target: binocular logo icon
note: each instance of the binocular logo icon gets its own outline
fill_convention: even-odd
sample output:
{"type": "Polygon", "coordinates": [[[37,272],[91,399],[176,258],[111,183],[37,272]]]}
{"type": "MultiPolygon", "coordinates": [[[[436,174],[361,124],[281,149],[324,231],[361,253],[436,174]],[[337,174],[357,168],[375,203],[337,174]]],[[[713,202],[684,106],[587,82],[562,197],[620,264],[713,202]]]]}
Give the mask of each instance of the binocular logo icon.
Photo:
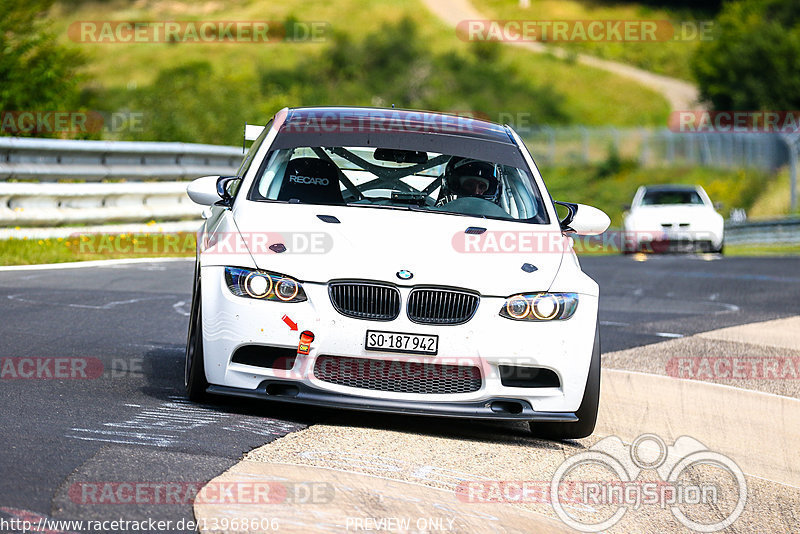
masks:
{"type": "Polygon", "coordinates": [[[551,482],[551,500],[555,512],[564,523],[581,532],[598,532],[607,530],[619,522],[630,508],[637,509],[643,505],[652,505],[669,508],[672,514],[681,524],[694,531],[707,533],[719,531],[733,524],[741,514],[746,503],[747,487],[743,472],[733,460],[723,454],[712,451],[699,441],[688,436],[680,436],[671,447],[662,438],[654,434],[641,434],[628,446],[617,436],[607,437],[583,452],[569,458],[558,467],[551,482]],[[575,511],[596,512],[596,505],[604,508],[606,517],[599,521],[581,516],[575,511]],[[637,480],[642,471],[655,470],[660,480],[654,482],[637,480]],[[710,514],[686,513],[694,508],[704,506],[713,511],[709,522],[701,521],[710,514]],[[570,498],[563,495],[565,488],[573,489],[579,486],[581,493],[570,498]],[[596,476],[600,471],[611,475],[601,480],[596,476]],[[721,495],[729,505],[719,506],[721,495]],[[576,499],[582,506],[574,506],[576,499]]]}

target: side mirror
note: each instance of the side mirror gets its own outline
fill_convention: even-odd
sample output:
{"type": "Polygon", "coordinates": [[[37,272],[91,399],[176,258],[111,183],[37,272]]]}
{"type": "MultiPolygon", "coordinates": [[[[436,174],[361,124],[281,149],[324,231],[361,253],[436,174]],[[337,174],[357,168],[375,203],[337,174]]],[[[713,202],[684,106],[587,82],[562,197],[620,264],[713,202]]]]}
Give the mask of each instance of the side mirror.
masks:
{"type": "Polygon", "coordinates": [[[187,187],[187,193],[192,201],[200,205],[209,206],[213,205],[221,199],[217,189],[217,183],[220,178],[219,176],[206,176],[193,180],[187,187]]]}
{"type": "Polygon", "coordinates": [[[563,202],[555,202],[567,208],[569,212],[566,217],[560,221],[561,230],[566,233],[576,233],[580,235],[597,235],[602,233],[607,230],[611,222],[609,217],[602,211],[591,206],[573,203],[563,202]]]}
{"type": "Polygon", "coordinates": [[[237,176],[206,176],[193,180],[187,187],[187,193],[191,200],[198,204],[208,206],[215,205],[226,206],[230,207],[232,199],[227,189],[229,182],[240,178],[237,176]]]}
{"type": "Polygon", "coordinates": [[[723,208],[723,203],[718,201],[713,203],[713,206],[716,211],[721,211],[723,208]]]}

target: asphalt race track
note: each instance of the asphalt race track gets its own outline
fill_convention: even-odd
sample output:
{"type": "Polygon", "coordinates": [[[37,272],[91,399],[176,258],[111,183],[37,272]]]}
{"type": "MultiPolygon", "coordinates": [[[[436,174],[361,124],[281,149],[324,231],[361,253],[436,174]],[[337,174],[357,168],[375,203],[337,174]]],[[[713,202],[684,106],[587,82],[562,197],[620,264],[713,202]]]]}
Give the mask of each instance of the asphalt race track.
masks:
{"type": "MultiPolygon", "coordinates": [[[[247,451],[312,424],[355,421],[363,416],[326,410],[303,410],[276,404],[249,404],[227,399],[205,407],[189,404],[182,393],[183,359],[193,263],[184,260],[71,268],[0,271],[2,358],[0,428],[0,516],[75,519],[192,519],[191,502],[93,504],[97,487],[122,482],[203,484],[235,464],[247,451]],[[38,358],[58,358],[59,363],[38,358]]],[[[638,261],[632,256],[582,257],[583,269],[601,284],[601,329],[603,352],[617,351],[725,327],[797,315],[800,309],[800,258],[721,258],[713,256],[664,256],[638,261]]],[[[401,430],[420,418],[380,416],[382,428],[401,430]]],[[[458,437],[470,439],[468,426],[463,422],[455,426],[458,437]]]]}

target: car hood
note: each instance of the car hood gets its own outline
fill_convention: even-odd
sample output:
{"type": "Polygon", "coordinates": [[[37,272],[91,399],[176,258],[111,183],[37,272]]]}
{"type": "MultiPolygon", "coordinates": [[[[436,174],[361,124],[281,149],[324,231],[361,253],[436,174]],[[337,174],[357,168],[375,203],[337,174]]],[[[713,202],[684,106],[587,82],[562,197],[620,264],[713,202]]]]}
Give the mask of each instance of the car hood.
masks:
{"type": "Polygon", "coordinates": [[[360,279],[385,281],[403,285],[444,285],[475,290],[484,295],[504,296],[523,291],[545,291],[550,287],[559,269],[568,241],[554,225],[538,225],[451,215],[414,212],[402,209],[262,203],[248,201],[243,208],[234,211],[234,221],[258,268],[292,276],[302,281],[324,283],[336,279],[360,279]],[[464,234],[468,226],[488,229],[481,235],[464,234]],[[404,281],[397,274],[404,269],[414,276],[404,281]],[[521,268],[526,262],[536,267],[530,273],[521,268]],[[324,222],[319,216],[335,217],[339,222],[324,222]]]}

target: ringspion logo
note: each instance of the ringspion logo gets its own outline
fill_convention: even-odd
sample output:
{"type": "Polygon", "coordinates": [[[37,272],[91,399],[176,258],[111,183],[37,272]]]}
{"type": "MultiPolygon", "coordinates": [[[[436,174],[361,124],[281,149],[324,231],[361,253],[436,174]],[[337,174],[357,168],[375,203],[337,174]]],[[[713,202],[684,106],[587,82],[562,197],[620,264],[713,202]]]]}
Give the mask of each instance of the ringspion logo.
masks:
{"type": "Polygon", "coordinates": [[[698,532],[716,532],[731,526],[743,512],[747,498],[747,485],[743,472],[732,459],[720,453],[709,450],[703,443],[689,436],[681,436],[669,447],[661,437],[654,434],[641,434],[628,446],[618,436],[609,436],[582,452],[568,458],[557,468],[552,480],[550,494],[554,511],[565,524],[581,532],[603,532],[620,522],[629,510],[649,506],[669,509],[675,519],[688,529],[698,532]],[[645,481],[638,479],[643,471],[654,471],[657,476],[655,480],[645,481]],[[583,507],[570,506],[575,502],[576,490],[583,507]],[[564,488],[570,489],[565,495],[564,488]]]}

